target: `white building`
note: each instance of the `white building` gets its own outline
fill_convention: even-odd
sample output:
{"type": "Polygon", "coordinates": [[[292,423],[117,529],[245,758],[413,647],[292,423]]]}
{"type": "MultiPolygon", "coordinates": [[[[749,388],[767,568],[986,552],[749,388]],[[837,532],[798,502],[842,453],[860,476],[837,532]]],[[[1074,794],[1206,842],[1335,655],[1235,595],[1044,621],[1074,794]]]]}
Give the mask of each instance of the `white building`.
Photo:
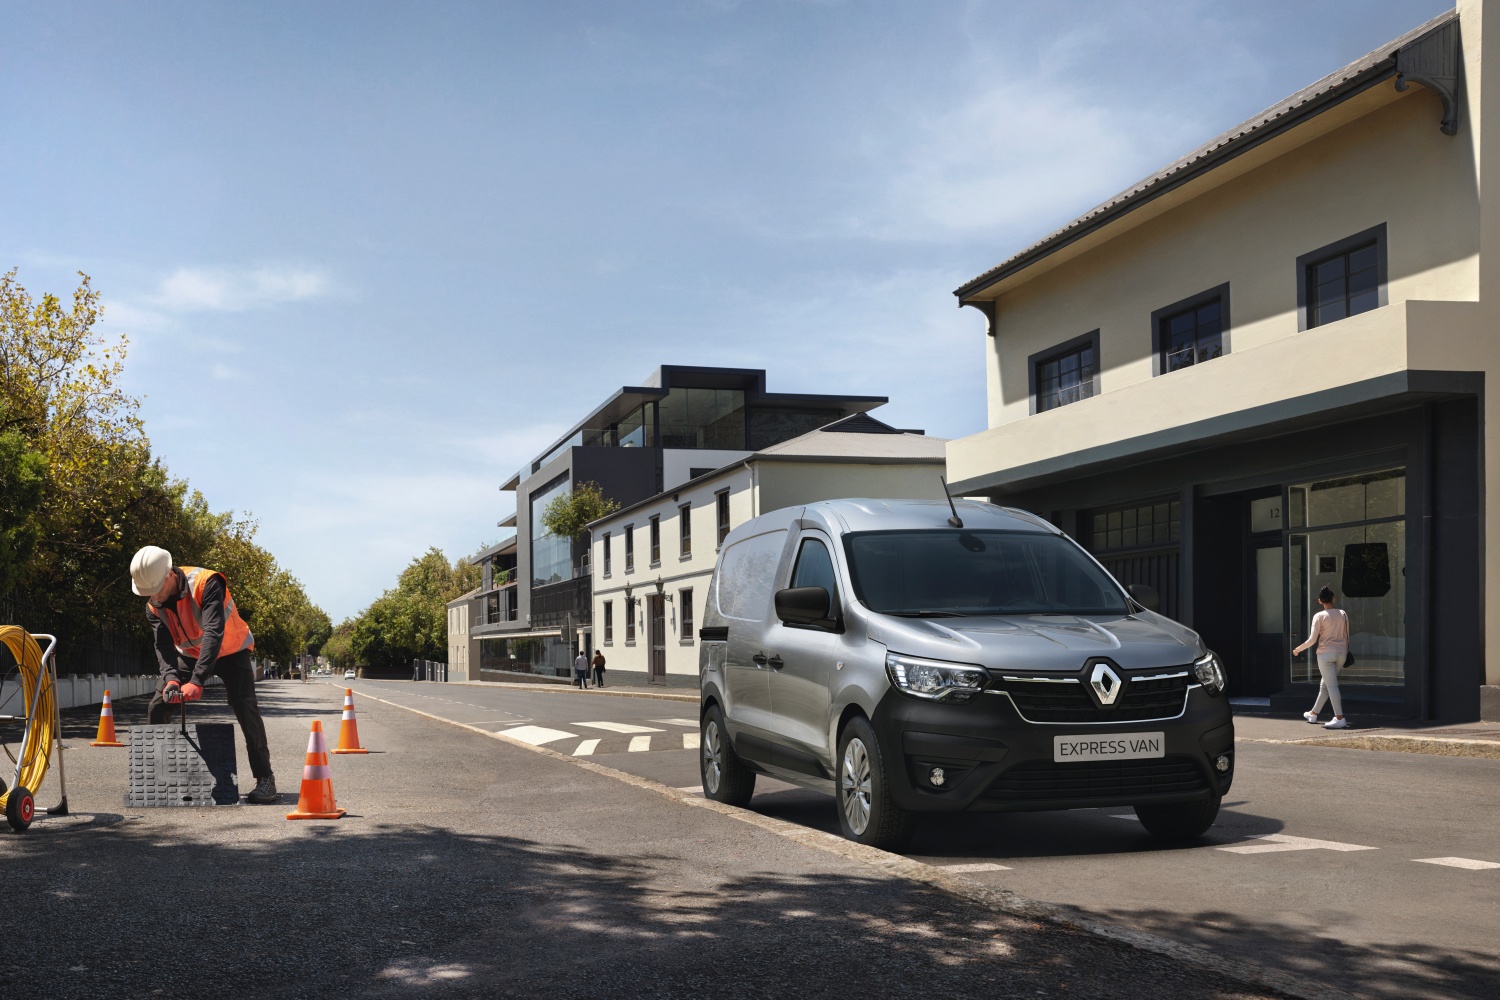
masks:
{"type": "Polygon", "coordinates": [[[894,428],[862,413],[774,445],[629,506],[590,525],[594,640],[607,659],[606,685],[613,679],[696,686],[698,667],[697,628],[720,543],[732,528],[766,511],[819,500],[848,497],[941,499],[946,440],[894,428]]]}

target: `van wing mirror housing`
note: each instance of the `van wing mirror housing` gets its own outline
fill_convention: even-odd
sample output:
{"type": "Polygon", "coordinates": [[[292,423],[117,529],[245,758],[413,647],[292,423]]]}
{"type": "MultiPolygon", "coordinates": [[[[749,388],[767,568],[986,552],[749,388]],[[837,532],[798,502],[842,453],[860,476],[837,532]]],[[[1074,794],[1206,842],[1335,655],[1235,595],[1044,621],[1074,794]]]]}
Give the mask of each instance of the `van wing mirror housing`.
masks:
{"type": "Polygon", "coordinates": [[[821,587],[800,587],[780,590],[775,595],[775,608],[778,619],[785,624],[798,625],[819,625],[832,623],[832,602],[828,591],[821,587]]]}
{"type": "Polygon", "coordinates": [[[1160,605],[1160,598],[1156,589],[1150,585],[1138,583],[1132,583],[1126,588],[1132,599],[1147,610],[1158,613],[1160,605]]]}

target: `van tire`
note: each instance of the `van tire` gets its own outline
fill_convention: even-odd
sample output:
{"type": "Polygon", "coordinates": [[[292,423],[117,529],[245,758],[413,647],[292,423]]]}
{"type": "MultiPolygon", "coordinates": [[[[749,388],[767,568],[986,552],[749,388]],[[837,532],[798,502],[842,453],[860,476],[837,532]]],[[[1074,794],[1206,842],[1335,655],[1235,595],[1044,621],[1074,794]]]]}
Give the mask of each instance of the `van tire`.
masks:
{"type": "Polygon", "coordinates": [[[717,705],[711,705],[702,718],[700,736],[700,776],[705,797],[724,804],[740,807],[747,806],[754,792],[757,775],[742,763],[734,750],[725,725],[722,713],[717,705]],[[716,764],[719,772],[715,783],[711,768],[716,764]]]}
{"type": "Polygon", "coordinates": [[[854,716],[840,733],[836,762],[835,795],[841,833],[846,839],[888,851],[900,851],[910,843],[915,823],[914,815],[896,804],[890,792],[890,771],[872,725],[862,716],[854,716]],[[849,793],[857,787],[862,789],[861,801],[851,805],[849,793]],[[857,830],[853,818],[868,815],[863,830],[857,830]]]}
{"type": "Polygon", "coordinates": [[[1222,797],[1216,794],[1202,801],[1164,805],[1138,805],[1134,807],[1137,816],[1148,832],[1161,839],[1175,842],[1195,840],[1207,831],[1216,820],[1222,797]]]}

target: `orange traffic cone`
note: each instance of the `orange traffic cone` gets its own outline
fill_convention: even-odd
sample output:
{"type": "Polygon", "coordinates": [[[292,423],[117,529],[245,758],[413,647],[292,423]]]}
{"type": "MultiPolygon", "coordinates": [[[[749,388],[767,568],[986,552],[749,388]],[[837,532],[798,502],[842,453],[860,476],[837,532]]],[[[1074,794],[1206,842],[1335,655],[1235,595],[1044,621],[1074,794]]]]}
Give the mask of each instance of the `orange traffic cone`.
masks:
{"type": "Polygon", "coordinates": [[[335,802],[325,740],[321,720],[314,720],[312,724],[298,804],[295,811],[287,814],[287,820],[320,819],[336,819],[345,815],[346,810],[337,807],[335,802]]]}
{"type": "Polygon", "coordinates": [[[99,747],[122,747],[126,745],[119,742],[115,731],[111,697],[107,689],[104,693],[96,739],[89,745],[99,747]]]}
{"type": "Polygon", "coordinates": [[[338,747],[330,752],[337,754],[365,754],[370,752],[361,746],[358,734],[356,716],[353,703],[352,689],[346,688],[346,692],[342,715],[338,747]]]}

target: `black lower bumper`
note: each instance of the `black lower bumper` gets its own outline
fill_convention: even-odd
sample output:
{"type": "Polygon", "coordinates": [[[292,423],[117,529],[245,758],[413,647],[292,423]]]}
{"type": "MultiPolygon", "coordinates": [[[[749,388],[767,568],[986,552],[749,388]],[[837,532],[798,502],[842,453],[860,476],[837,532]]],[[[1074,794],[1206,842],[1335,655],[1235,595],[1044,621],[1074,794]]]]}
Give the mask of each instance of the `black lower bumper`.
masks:
{"type": "Polygon", "coordinates": [[[1197,801],[1228,792],[1234,775],[1233,719],[1225,696],[1211,697],[1199,687],[1188,692],[1186,709],[1180,717],[1167,721],[1108,724],[1031,723],[1022,718],[1005,695],[983,695],[970,704],[950,705],[916,699],[891,691],[877,708],[874,724],[882,745],[882,758],[891,764],[889,779],[892,795],[901,807],[918,812],[969,811],[1012,812],[1197,801]],[[1162,732],[1162,757],[1134,760],[1054,761],[1054,738],[1162,732]],[[1229,766],[1222,773],[1215,762],[1226,756],[1229,766]]]}

